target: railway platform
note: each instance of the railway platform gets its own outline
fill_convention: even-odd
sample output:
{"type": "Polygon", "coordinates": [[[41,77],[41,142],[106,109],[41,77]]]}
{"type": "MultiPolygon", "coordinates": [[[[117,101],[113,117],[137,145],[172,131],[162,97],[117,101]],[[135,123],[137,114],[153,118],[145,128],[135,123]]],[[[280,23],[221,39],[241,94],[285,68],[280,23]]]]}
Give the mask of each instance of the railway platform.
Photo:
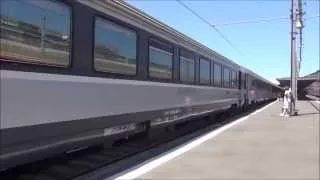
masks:
{"type": "MultiPolygon", "coordinates": [[[[319,109],[320,105],[318,102],[304,101],[297,101],[297,107],[299,115],[283,119],[280,116],[280,102],[274,102],[264,109],[255,112],[249,115],[246,119],[215,136],[204,141],[198,145],[184,152],[168,161],[164,160],[158,165],[145,171],[135,178],[142,179],[319,179],[319,115],[319,109]]],[[[164,155],[158,158],[170,159],[164,155]]],[[[125,175],[120,178],[126,179],[125,175]]],[[[144,167],[141,166],[138,170],[144,167]]]]}

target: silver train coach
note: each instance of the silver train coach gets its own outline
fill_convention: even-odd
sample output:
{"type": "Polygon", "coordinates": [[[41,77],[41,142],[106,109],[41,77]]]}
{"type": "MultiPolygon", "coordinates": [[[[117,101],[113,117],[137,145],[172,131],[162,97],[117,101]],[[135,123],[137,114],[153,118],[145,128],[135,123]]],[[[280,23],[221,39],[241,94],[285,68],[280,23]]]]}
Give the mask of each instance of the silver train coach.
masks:
{"type": "Polygon", "coordinates": [[[276,98],[281,89],[256,74],[149,16],[122,1],[104,0],[1,0],[1,34],[0,38],[1,86],[0,162],[2,170],[87,146],[103,143],[112,143],[117,140],[139,132],[150,132],[205,115],[234,108],[245,108],[253,104],[276,98]]]}

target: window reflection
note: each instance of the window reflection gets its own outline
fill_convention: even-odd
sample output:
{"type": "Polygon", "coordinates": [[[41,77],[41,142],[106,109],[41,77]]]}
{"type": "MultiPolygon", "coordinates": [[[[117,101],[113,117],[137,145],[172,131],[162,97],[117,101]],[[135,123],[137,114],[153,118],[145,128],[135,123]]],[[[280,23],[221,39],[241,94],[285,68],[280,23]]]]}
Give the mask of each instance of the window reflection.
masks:
{"type": "Polygon", "coordinates": [[[173,54],[164,50],[151,46],[149,46],[149,76],[152,77],[164,79],[171,79],[172,77],[172,62],[173,54]]]}
{"type": "Polygon", "coordinates": [[[96,18],[95,25],[95,38],[94,61],[94,66],[96,70],[106,72],[136,75],[136,34],[135,32],[123,27],[106,20],[100,18],[96,18]]]}
{"type": "Polygon", "coordinates": [[[200,83],[203,84],[210,84],[210,62],[204,59],[200,59],[200,83]]]}
{"type": "Polygon", "coordinates": [[[188,58],[181,56],[180,57],[180,79],[181,81],[186,82],[193,83],[194,81],[194,72],[195,64],[194,59],[188,58]]]}
{"type": "Polygon", "coordinates": [[[67,66],[69,63],[71,47],[71,33],[70,26],[71,12],[70,8],[66,5],[55,1],[47,0],[1,0],[0,22],[1,21],[0,27],[1,35],[0,39],[1,45],[1,52],[0,54],[4,59],[18,61],[22,61],[30,63],[51,64],[61,66],[67,66]]]}
{"type": "Polygon", "coordinates": [[[221,65],[214,63],[214,69],[213,67],[214,71],[213,69],[214,73],[214,83],[213,81],[214,86],[221,87],[222,81],[222,72],[221,65]]]}
{"type": "Polygon", "coordinates": [[[227,68],[223,68],[224,76],[223,86],[226,88],[229,88],[230,86],[230,70],[227,68]]]}
{"type": "Polygon", "coordinates": [[[232,71],[232,83],[231,87],[233,88],[237,88],[237,75],[235,71],[232,71]]]}

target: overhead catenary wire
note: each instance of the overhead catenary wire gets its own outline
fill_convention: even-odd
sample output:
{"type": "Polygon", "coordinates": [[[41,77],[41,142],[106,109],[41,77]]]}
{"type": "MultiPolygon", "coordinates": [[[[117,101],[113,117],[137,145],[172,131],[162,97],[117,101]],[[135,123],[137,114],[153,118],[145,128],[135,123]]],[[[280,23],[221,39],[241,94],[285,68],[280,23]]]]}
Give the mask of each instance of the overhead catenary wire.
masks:
{"type": "Polygon", "coordinates": [[[213,26],[225,26],[239,24],[255,23],[265,22],[279,20],[283,20],[288,19],[291,17],[283,16],[281,17],[269,18],[265,18],[254,20],[241,20],[237,21],[229,22],[218,24],[213,24],[213,26]]]}
{"type": "MultiPolygon", "coordinates": [[[[268,22],[272,21],[283,20],[288,20],[291,18],[288,16],[281,16],[281,17],[265,18],[263,18],[255,20],[241,20],[237,21],[229,22],[218,24],[211,24],[216,27],[221,26],[225,26],[241,24],[258,23],[268,22]]],[[[317,15],[313,16],[305,17],[305,19],[310,19],[320,17],[320,15],[317,15]]]]}
{"type": "Polygon", "coordinates": [[[192,13],[194,15],[200,19],[206,24],[213,28],[229,45],[236,51],[240,54],[243,55],[245,55],[237,48],[236,48],[234,44],[221,32],[218,28],[211,24],[211,23],[201,16],[191,8],[185,4],[180,0],[175,0],[186,9],[192,13]]]}
{"type": "MultiPolygon", "coordinates": [[[[224,23],[218,24],[213,24],[200,15],[195,11],[180,0],[176,0],[177,2],[190,12],[201,20],[206,24],[213,28],[233,49],[239,53],[239,54],[244,55],[222,32],[218,29],[219,25],[220,27],[223,26],[235,25],[242,24],[257,23],[270,22],[280,20],[286,20],[290,19],[290,16],[273,17],[269,18],[264,18],[253,20],[243,20],[231,22],[224,23]]],[[[306,17],[304,18],[305,20],[308,19],[319,18],[320,16],[320,15],[316,15],[312,16],[306,17]]]]}

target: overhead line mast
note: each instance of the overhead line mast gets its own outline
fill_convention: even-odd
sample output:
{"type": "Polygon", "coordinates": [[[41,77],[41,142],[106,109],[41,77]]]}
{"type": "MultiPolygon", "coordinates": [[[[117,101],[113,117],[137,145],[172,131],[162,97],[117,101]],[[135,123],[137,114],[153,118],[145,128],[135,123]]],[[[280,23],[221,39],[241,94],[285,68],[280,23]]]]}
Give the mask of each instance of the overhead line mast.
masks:
{"type": "Polygon", "coordinates": [[[302,0],[292,0],[291,17],[291,83],[290,83],[293,96],[293,102],[290,109],[291,115],[296,115],[297,113],[295,106],[296,106],[297,96],[297,81],[298,69],[300,69],[301,54],[302,46],[302,27],[303,29],[302,18],[303,15],[302,10],[302,0]],[[297,55],[297,40],[296,36],[298,33],[297,34],[297,29],[299,29],[300,33],[299,32],[300,37],[299,42],[300,42],[299,55],[299,63],[297,60],[298,56],[297,55]]]}

